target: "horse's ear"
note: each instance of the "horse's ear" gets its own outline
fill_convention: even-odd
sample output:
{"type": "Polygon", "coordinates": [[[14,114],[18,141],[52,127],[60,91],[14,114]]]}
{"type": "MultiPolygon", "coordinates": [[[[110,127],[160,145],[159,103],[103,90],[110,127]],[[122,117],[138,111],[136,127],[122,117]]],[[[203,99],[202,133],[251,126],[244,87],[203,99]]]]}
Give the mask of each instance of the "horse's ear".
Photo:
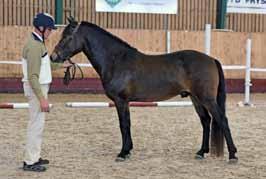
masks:
{"type": "Polygon", "coordinates": [[[69,23],[72,27],[76,27],[78,24],[78,22],[74,19],[75,18],[71,16],[67,18],[67,19],[69,23]]]}

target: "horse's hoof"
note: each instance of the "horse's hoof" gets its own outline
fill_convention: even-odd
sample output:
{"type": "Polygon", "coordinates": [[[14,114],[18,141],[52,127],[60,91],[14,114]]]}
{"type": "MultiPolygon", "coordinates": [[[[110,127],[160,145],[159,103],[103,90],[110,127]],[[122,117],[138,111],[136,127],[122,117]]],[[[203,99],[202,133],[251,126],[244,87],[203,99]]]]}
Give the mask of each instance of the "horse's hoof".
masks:
{"type": "Polygon", "coordinates": [[[204,158],[202,155],[196,154],[195,157],[196,160],[203,160],[204,158]]]}
{"type": "Polygon", "coordinates": [[[130,158],[130,154],[126,154],[128,155],[125,155],[125,157],[117,156],[118,157],[114,160],[117,162],[121,162],[125,161],[130,158]]]}
{"type": "Polygon", "coordinates": [[[238,163],[238,158],[232,158],[230,159],[229,159],[228,163],[230,164],[234,164],[238,163]]]}

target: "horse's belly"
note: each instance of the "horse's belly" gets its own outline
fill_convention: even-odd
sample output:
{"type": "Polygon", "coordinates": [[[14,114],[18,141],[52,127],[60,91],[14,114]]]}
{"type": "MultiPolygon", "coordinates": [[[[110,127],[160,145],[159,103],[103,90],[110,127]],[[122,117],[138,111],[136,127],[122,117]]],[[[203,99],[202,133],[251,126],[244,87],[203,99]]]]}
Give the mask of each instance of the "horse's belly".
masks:
{"type": "Polygon", "coordinates": [[[141,101],[157,101],[166,100],[171,98],[177,95],[182,91],[182,87],[176,84],[166,83],[159,83],[161,84],[151,83],[147,82],[141,86],[137,87],[135,91],[133,92],[132,97],[136,99],[134,100],[141,101]]]}
{"type": "Polygon", "coordinates": [[[162,101],[167,100],[177,95],[178,95],[178,93],[174,94],[162,94],[164,95],[160,94],[161,95],[155,94],[150,94],[152,93],[147,94],[141,93],[143,94],[135,95],[134,96],[131,100],[134,101],[152,102],[153,101],[162,101]]]}

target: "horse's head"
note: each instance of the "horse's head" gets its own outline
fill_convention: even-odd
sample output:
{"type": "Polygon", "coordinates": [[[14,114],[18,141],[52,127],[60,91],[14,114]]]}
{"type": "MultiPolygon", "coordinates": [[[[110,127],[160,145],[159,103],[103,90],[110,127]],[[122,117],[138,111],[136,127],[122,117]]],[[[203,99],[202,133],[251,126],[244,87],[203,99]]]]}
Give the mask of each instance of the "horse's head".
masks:
{"type": "Polygon", "coordinates": [[[79,28],[78,23],[73,17],[69,17],[68,20],[69,23],[65,28],[63,32],[60,40],[56,46],[55,47],[51,55],[51,61],[56,62],[63,62],[81,51],[82,51],[83,45],[83,39],[79,37],[78,33],[77,32],[78,26],[79,28]]]}

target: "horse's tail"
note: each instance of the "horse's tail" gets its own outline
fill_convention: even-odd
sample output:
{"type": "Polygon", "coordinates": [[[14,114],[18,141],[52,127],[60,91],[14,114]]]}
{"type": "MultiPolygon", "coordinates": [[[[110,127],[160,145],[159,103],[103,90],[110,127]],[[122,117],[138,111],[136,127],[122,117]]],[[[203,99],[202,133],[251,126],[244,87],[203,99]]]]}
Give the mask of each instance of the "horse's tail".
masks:
{"type": "Polygon", "coordinates": [[[218,95],[217,93],[217,102],[220,108],[220,109],[225,116],[226,111],[225,106],[226,100],[226,96],[225,79],[224,74],[222,68],[222,66],[218,60],[215,60],[216,65],[217,65],[219,76],[218,95]]]}
{"type": "MultiPolygon", "coordinates": [[[[222,130],[214,120],[212,121],[211,138],[211,154],[213,154],[217,156],[223,156],[224,150],[224,134],[222,131],[222,130]]],[[[224,75],[221,64],[220,63],[218,60],[215,60],[216,65],[218,70],[219,76],[219,82],[217,96],[217,103],[220,109],[224,116],[226,116],[225,101],[226,103],[226,95],[225,80],[224,75]]]]}

